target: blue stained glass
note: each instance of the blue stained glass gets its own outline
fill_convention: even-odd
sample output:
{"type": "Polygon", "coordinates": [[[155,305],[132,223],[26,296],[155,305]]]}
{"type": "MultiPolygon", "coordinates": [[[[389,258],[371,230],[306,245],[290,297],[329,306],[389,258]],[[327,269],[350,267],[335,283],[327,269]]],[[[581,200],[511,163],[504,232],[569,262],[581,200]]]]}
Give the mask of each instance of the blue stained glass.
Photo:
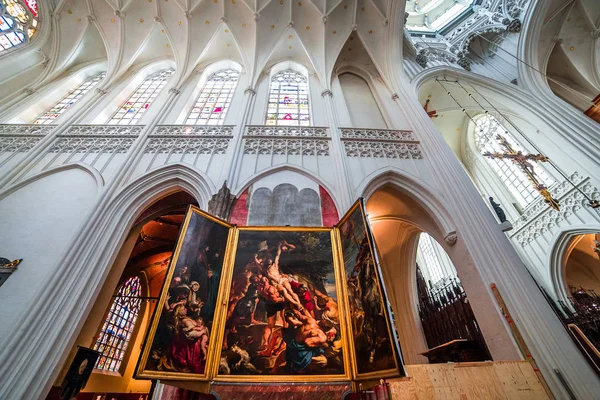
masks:
{"type": "Polygon", "coordinates": [[[94,368],[111,371],[118,371],[123,359],[140,311],[141,303],[141,285],[139,277],[135,276],[128,279],[118,290],[102,328],[94,346],[95,350],[100,351],[102,355],[94,368]]]}

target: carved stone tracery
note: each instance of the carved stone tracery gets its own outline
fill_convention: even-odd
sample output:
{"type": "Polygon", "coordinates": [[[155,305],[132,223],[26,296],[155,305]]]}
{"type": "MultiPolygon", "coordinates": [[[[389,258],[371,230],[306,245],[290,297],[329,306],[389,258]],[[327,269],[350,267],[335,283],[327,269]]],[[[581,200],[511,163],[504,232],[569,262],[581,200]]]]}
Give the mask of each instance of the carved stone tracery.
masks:
{"type": "Polygon", "coordinates": [[[106,125],[75,125],[70,127],[64,134],[60,134],[49,150],[49,153],[82,153],[103,154],[126,153],[133,144],[135,140],[141,133],[144,127],[139,125],[126,126],[106,125]]]}
{"type": "MultiPolygon", "coordinates": [[[[548,207],[543,198],[539,198],[533,203],[528,206],[521,217],[514,222],[514,228],[511,238],[519,243],[524,248],[541,236],[548,232],[555,232],[562,226],[570,223],[568,219],[581,210],[588,207],[588,200],[567,181],[563,181],[550,187],[554,195],[560,202],[561,206],[561,210],[557,211],[548,207]]],[[[572,182],[591,199],[600,199],[600,191],[590,183],[589,178],[584,178],[576,172],[569,177],[572,182]]],[[[600,222],[600,216],[596,215],[597,222],[600,222]]]]}
{"type": "Polygon", "coordinates": [[[412,131],[372,129],[341,128],[341,137],[347,157],[377,158],[400,159],[422,159],[423,157],[420,147],[419,141],[416,140],[412,131]]]}
{"type": "Polygon", "coordinates": [[[45,125],[29,124],[25,125],[7,124],[5,125],[0,125],[0,152],[5,153],[25,153],[35,146],[41,139],[52,131],[57,125],[45,125]]]}
{"type": "Polygon", "coordinates": [[[230,140],[233,136],[233,126],[216,126],[206,125],[202,126],[170,125],[163,125],[155,127],[154,132],[149,135],[149,139],[144,151],[145,153],[174,154],[225,154],[229,145],[230,140]]]}

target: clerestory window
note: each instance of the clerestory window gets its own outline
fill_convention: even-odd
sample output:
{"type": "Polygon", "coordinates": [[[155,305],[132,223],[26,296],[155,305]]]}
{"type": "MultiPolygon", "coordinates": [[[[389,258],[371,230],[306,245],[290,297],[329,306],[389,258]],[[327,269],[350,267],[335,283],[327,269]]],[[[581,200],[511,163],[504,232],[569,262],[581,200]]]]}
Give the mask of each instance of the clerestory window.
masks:
{"type": "Polygon", "coordinates": [[[210,76],[204,85],[194,105],[188,115],[185,123],[191,125],[222,125],[231,102],[239,77],[239,72],[232,69],[226,69],[214,73],[210,76]]]}
{"type": "Polygon", "coordinates": [[[266,120],[266,125],[310,126],[309,104],[308,95],[308,84],[305,76],[292,70],[285,70],[274,75],[271,80],[266,120]]]}

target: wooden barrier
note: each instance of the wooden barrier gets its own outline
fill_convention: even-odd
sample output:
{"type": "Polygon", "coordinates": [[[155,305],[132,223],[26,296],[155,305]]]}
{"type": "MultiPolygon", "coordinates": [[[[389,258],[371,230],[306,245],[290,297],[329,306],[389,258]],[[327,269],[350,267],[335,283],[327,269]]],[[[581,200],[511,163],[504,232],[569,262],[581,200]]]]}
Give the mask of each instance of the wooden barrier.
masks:
{"type": "Polygon", "coordinates": [[[548,396],[528,361],[516,361],[512,362],[494,362],[416,365],[406,365],[408,378],[389,379],[391,392],[393,400],[447,400],[478,400],[482,399],[489,400],[501,399],[546,400],[548,396]]]}

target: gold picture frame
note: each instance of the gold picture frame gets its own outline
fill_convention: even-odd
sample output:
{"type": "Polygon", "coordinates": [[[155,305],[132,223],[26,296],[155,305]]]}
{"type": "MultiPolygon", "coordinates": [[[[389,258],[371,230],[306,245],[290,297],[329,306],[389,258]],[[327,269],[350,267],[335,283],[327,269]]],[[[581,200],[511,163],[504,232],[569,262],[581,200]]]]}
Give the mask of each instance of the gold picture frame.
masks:
{"type": "MultiPolygon", "coordinates": [[[[403,364],[400,346],[396,334],[396,330],[391,324],[391,309],[387,299],[387,295],[384,284],[377,252],[375,245],[373,236],[367,219],[364,198],[359,198],[340,220],[335,226],[336,242],[336,246],[341,267],[342,279],[346,283],[348,278],[345,266],[345,260],[343,252],[343,245],[341,236],[342,228],[346,223],[359,210],[361,215],[361,220],[364,226],[364,232],[374,264],[374,271],[381,302],[381,307],[384,312],[387,331],[393,356],[394,367],[363,373],[358,370],[358,364],[361,362],[357,358],[356,344],[353,336],[354,332],[351,319],[351,312],[349,303],[345,313],[348,318],[348,331],[351,335],[349,341],[350,355],[354,362],[352,363],[353,371],[353,380],[369,380],[402,376],[406,376],[403,364]]],[[[348,284],[343,285],[346,292],[344,296],[349,301],[348,284]]]]}
{"type": "MultiPolygon", "coordinates": [[[[347,323],[344,312],[340,312],[340,324],[343,359],[343,374],[287,375],[229,375],[219,374],[218,370],[222,351],[213,351],[210,373],[214,381],[225,382],[235,382],[264,383],[267,376],[269,382],[329,382],[350,381],[352,377],[352,368],[350,364],[347,323]]],[[[235,233],[234,245],[231,249],[227,277],[226,288],[231,289],[240,233],[249,232],[279,232],[302,233],[327,232],[331,241],[331,252],[336,294],[340,309],[344,309],[345,298],[339,261],[336,254],[334,228],[320,227],[295,227],[270,226],[266,227],[234,227],[235,233]]],[[[215,346],[223,342],[226,328],[226,314],[221,312],[218,327],[217,338],[215,346]]],[[[220,305],[226,305],[229,299],[230,290],[225,290],[220,305]]]]}
{"type": "MultiPolygon", "coordinates": [[[[170,263],[167,270],[164,283],[144,340],[140,357],[136,366],[134,377],[138,379],[237,382],[262,383],[267,382],[333,382],[375,379],[384,377],[405,376],[399,346],[394,328],[391,324],[390,311],[383,283],[375,246],[364,210],[364,201],[360,199],[351,208],[335,227],[292,227],[286,226],[236,227],[193,206],[188,208],[170,263]],[[335,285],[328,284],[330,288],[335,288],[335,299],[338,308],[339,318],[336,324],[336,349],[342,353],[327,370],[340,369],[340,373],[322,374],[307,374],[281,373],[273,368],[274,373],[246,374],[224,374],[219,372],[230,304],[230,297],[236,264],[236,257],[240,248],[240,235],[246,235],[250,232],[261,232],[274,235],[318,233],[327,233],[331,246],[331,264],[335,285]],[[205,353],[204,368],[202,373],[170,370],[159,370],[148,363],[164,310],[171,289],[175,271],[178,265],[189,229],[192,218],[200,218],[219,227],[219,232],[226,237],[221,265],[216,302],[208,336],[208,346],[205,353]],[[357,365],[357,353],[350,311],[348,282],[345,267],[341,227],[360,209],[365,235],[373,262],[382,308],[385,314],[385,324],[390,340],[395,367],[361,374],[357,365]]],[[[287,320],[288,315],[283,311],[277,314],[278,321],[287,320]]],[[[261,347],[267,341],[261,338],[261,347]]],[[[254,324],[238,325],[247,327],[254,324]]],[[[325,290],[325,295],[329,296],[329,292],[325,290]]],[[[277,329],[284,329],[278,325],[277,329]]],[[[310,262],[299,259],[305,263],[310,262]]]]}
{"type": "Polygon", "coordinates": [[[208,374],[210,363],[211,348],[215,340],[215,329],[212,329],[209,335],[208,354],[206,361],[206,366],[203,374],[184,372],[177,372],[153,370],[147,368],[150,354],[162,313],[169,291],[169,286],[173,278],[174,272],[179,260],[184,242],[192,217],[196,215],[221,226],[228,230],[217,296],[217,304],[214,315],[213,321],[220,320],[219,315],[223,312],[222,307],[219,307],[219,300],[224,289],[223,282],[226,281],[228,263],[231,246],[231,242],[235,232],[232,225],[203,211],[197,207],[193,206],[189,206],[180,232],[174,252],[169,264],[159,299],[157,305],[154,310],[151,321],[143,342],[142,351],[135,370],[134,377],[138,379],[182,380],[189,381],[208,381],[212,377],[208,374]]]}

